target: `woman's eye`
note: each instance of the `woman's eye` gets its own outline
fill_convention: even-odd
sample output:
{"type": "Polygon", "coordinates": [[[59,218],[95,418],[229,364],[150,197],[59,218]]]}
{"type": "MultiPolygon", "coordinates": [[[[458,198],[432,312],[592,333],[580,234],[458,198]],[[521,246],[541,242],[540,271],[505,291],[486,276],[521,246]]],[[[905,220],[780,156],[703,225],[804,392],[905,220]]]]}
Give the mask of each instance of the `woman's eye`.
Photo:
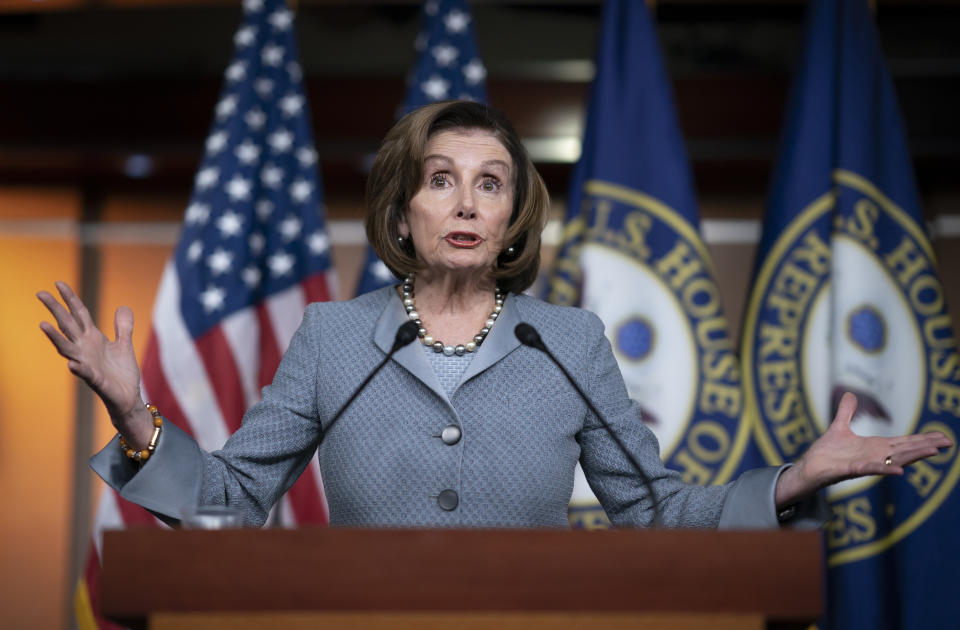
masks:
{"type": "Polygon", "coordinates": [[[441,188],[447,185],[447,179],[446,174],[438,173],[431,176],[430,181],[431,186],[441,188]]]}
{"type": "Polygon", "coordinates": [[[483,180],[481,184],[481,189],[485,192],[495,192],[499,191],[502,185],[501,185],[500,181],[494,178],[488,178],[483,180]]]}

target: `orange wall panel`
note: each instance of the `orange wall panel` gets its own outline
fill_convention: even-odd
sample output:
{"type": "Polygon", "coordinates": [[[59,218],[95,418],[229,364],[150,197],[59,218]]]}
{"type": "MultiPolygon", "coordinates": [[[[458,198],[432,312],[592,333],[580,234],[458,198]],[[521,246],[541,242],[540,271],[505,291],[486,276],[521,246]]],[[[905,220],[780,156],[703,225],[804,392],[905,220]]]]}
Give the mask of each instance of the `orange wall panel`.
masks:
{"type": "Polygon", "coordinates": [[[80,195],[78,190],[67,188],[1,187],[0,192],[0,219],[11,220],[66,219],[79,220],[80,210],[80,195]]]}
{"type": "Polygon", "coordinates": [[[74,241],[0,236],[0,268],[4,285],[0,297],[0,489],[6,505],[0,524],[0,584],[0,628],[61,628],[67,620],[67,575],[70,533],[75,398],[74,379],[37,324],[43,319],[52,320],[34,294],[41,289],[54,290],[54,280],[77,283],[78,246],[74,241]]]}
{"type": "Polygon", "coordinates": [[[137,222],[146,222],[169,221],[178,222],[182,220],[189,198],[172,195],[160,195],[151,197],[119,195],[110,195],[105,200],[100,215],[101,220],[105,222],[130,221],[137,222]]]}

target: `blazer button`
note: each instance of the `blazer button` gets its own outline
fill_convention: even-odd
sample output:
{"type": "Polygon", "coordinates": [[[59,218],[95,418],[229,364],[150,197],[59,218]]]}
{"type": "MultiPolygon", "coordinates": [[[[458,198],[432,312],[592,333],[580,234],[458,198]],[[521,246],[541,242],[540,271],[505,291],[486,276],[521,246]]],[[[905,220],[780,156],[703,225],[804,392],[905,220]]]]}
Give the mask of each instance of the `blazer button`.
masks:
{"type": "Polygon", "coordinates": [[[461,439],[461,430],[456,426],[452,425],[446,427],[442,430],[441,437],[442,441],[447,445],[454,445],[461,439]]]}
{"type": "Polygon", "coordinates": [[[438,503],[441,508],[446,511],[451,511],[457,508],[458,504],[458,496],[455,490],[447,489],[441,492],[438,497],[438,503]]]}

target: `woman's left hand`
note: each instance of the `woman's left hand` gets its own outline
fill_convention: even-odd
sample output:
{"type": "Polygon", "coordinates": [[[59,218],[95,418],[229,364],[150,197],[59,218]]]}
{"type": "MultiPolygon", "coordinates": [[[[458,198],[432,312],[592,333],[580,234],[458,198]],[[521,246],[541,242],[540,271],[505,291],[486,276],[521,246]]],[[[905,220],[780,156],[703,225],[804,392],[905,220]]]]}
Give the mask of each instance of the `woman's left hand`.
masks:
{"type": "Polygon", "coordinates": [[[920,459],[937,454],[939,449],[952,446],[953,442],[942,433],[935,432],[896,437],[864,437],[853,432],[850,425],[857,408],[857,398],[847,391],[842,397],[835,418],[827,429],[810,447],[795,465],[783,472],[776,485],[776,506],[781,509],[829,485],[848,479],[870,475],[902,475],[906,466],[920,459]]]}

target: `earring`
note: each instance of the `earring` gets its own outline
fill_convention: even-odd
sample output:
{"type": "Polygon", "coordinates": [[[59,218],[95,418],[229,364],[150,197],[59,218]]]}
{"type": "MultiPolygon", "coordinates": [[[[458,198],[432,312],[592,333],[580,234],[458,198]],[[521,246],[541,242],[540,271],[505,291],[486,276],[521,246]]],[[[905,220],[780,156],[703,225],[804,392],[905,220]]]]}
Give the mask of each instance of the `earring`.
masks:
{"type": "Polygon", "coordinates": [[[512,245],[507,248],[501,252],[496,261],[497,266],[502,266],[508,262],[514,260],[517,256],[517,249],[512,245]]]}

